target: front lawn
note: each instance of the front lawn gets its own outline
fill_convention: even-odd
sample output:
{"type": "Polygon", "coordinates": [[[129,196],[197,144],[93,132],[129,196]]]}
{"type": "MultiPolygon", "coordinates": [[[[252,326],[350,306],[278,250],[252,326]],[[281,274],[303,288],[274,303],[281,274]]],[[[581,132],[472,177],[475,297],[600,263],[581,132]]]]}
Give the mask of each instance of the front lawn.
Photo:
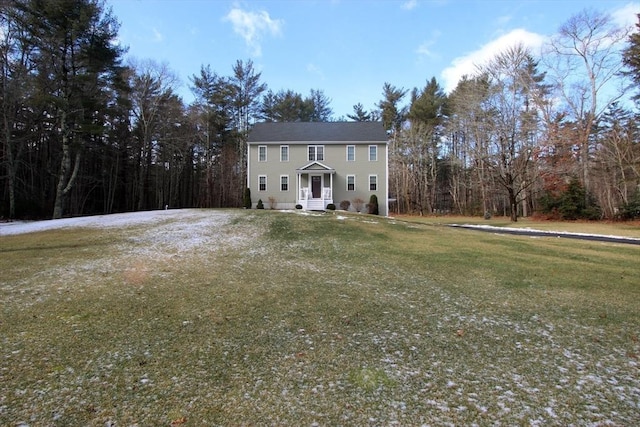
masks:
{"type": "Polygon", "coordinates": [[[640,247],[560,239],[507,236],[341,212],[307,215],[300,212],[225,210],[184,210],[157,222],[129,224],[119,228],[79,228],[0,237],[0,300],[3,306],[0,321],[0,425],[58,426],[239,425],[633,425],[640,415],[640,247]]]}

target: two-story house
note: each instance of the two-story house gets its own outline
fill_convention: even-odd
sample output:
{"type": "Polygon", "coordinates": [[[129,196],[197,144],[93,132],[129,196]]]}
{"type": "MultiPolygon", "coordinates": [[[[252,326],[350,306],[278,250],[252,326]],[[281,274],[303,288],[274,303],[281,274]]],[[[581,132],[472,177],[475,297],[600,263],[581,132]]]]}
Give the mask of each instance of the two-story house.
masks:
{"type": "Polygon", "coordinates": [[[371,195],[376,194],[380,215],[388,215],[388,138],[381,122],[283,122],[279,123],[256,123],[249,134],[248,143],[247,185],[251,192],[252,206],[255,207],[259,199],[268,207],[270,201],[275,203],[278,209],[293,209],[297,204],[308,210],[324,210],[330,203],[339,208],[342,201],[348,200],[352,211],[361,203],[360,210],[365,211],[371,195]]]}

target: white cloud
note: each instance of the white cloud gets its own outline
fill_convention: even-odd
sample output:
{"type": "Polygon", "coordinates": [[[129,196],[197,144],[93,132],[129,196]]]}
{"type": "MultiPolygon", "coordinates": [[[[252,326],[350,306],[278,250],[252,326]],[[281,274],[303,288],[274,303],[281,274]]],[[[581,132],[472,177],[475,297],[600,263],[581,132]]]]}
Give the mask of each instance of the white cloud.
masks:
{"type": "Polygon", "coordinates": [[[154,42],[161,42],[164,40],[164,36],[163,35],[158,29],[154,28],[152,28],[154,42]]]}
{"type": "Polygon", "coordinates": [[[454,89],[461,78],[465,75],[471,76],[477,73],[477,67],[484,64],[498,54],[515,45],[520,44],[535,50],[541,47],[545,40],[544,36],[521,29],[515,29],[484,45],[477,50],[466,55],[454,59],[451,65],[442,71],[442,76],[444,83],[444,88],[446,92],[450,92],[454,89]]]}
{"type": "Polygon", "coordinates": [[[408,10],[412,10],[418,6],[418,1],[416,0],[407,0],[401,5],[402,9],[408,10]]]}
{"type": "Polygon", "coordinates": [[[435,58],[439,56],[432,51],[432,46],[436,45],[437,42],[441,35],[441,32],[437,30],[433,30],[431,36],[431,38],[421,43],[416,50],[416,52],[420,57],[435,58]]]}
{"type": "Polygon", "coordinates": [[[306,67],[307,71],[311,74],[315,75],[316,76],[322,80],[326,80],[323,72],[321,68],[316,65],[312,63],[308,63],[306,67]]]}
{"type": "Polygon", "coordinates": [[[255,12],[243,10],[236,6],[226,15],[224,19],[231,22],[235,33],[241,36],[251,50],[254,56],[261,56],[261,46],[262,38],[266,35],[280,35],[283,24],[283,20],[273,19],[270,17],[269,13],[263,10],[255,12]]]}
{"type": "Polygon", "coordinates": [[[640,3],[634,2],[636,3],[629,3],[620,9],[615,10],[611,12],[614,22],[619,25],[625,27],[634,27],[635,30],[635,25],[638,21],[637,13],[640,13],[640,3]]]}

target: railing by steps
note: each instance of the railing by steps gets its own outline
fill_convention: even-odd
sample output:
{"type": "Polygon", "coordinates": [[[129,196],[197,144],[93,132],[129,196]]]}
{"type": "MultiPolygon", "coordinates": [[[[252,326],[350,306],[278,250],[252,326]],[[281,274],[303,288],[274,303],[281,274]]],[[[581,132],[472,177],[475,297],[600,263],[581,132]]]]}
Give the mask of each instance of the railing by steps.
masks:
{"type": "Polygon", "coordinates": [[[300,191],[298,203],[306,210],[322,210],[326,209],[327,204],[333,203],[332,196],[332,188],[323,188],[322,195],[322,199],[316,199],[312,198],[312,194],[309,187],[302,187],[300,191]]]}

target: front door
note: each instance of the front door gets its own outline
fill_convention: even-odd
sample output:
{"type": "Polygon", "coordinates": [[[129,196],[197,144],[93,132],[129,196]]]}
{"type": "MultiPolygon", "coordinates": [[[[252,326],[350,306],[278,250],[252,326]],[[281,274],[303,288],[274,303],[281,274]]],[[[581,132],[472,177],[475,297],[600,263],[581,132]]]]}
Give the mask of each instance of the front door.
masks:
{"type": "Polygon", "coordinates": [[[322,192],[322,177],[317,175],[312,175],[311,178],[311,182],[312,198],[317,199],[321,198],[322,192]]]}

